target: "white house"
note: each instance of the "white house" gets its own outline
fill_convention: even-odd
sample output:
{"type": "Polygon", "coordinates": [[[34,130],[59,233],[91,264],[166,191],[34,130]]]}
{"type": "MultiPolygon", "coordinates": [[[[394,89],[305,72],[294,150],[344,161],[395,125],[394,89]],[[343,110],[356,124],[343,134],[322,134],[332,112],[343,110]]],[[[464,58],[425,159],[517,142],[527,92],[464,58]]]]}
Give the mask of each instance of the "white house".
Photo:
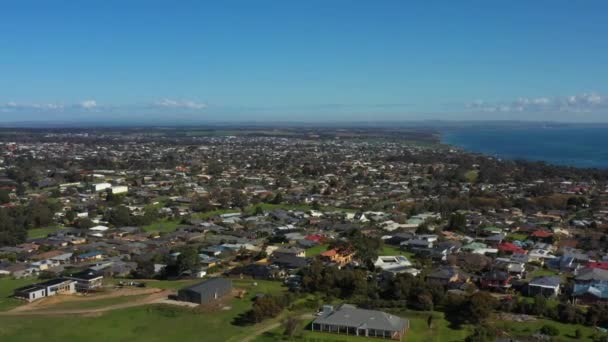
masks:
{"type": "Polygon", "coordinates": [[[93,184],[93,187],[94,191],[98,192],[101,191],[111,188],[113,186],[109,183],[105,183],[105,182],[103,183],[99,183],[93,184]]]}
{"type": "Polygon", "coordinates": [[[115,186],[111,187],[111,193],[114,194],[120,194],[127,193],[128,191],[128,186],[115,186]]]}

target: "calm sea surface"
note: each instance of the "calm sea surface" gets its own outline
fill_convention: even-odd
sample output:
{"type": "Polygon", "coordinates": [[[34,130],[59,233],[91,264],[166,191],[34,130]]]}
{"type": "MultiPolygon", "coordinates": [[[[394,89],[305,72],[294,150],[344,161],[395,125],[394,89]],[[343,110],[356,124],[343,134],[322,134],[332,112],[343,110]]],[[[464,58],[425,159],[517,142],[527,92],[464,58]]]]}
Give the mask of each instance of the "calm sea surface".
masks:
{"type": "Polygon", "coordinates": [[[463,129],[445,132],[442,136],[442,143],[460,147],[466,150],[490,155],[507,159],[539,160],[554,164],[581,167],[608,168],[608,128],[523,128],[479,129],[463,129]]]}

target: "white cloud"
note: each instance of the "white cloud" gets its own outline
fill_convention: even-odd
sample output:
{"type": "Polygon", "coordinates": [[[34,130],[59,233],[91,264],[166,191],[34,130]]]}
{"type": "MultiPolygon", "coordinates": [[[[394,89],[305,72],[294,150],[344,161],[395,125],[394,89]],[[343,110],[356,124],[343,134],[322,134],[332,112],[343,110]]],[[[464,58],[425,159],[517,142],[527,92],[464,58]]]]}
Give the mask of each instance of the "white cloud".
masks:
{"type": "Polygon", "coordinates": [[[549,112],[553,111],[566,112],[590,112],[608,108],[608,98],[607,96],[592,92],[562,97],[541,97],[533,98],[521,97],[513,101],[493,102],[489,102],[481,100],[476,100],[466,105],[467,108],[485,112],[549,112]]]}
{"type": "Polygon", "coordinates": [[[0,108],[5,112],[18,111],[23,111],[27,110],[32,111],[61,111],[66,107],[62,104],[54,103],[19,103],[12,101],[5,104],[1,105],[0,104],[0,108]]]}
{"type": "Polygon", "coordinates": [[[97,107],[97,102],[94,100],[85,100],[80,103],[80,106],[85,109],[91,109],[97,107]]]}
{"type": "Polygon", "coordinates": [[[207,104],[188,100],[177,100],[169,99],[165,98],[160,100],[155,103],[157,106],[171,108],[195,109],[203,109],[207,107],[207,104]]]}

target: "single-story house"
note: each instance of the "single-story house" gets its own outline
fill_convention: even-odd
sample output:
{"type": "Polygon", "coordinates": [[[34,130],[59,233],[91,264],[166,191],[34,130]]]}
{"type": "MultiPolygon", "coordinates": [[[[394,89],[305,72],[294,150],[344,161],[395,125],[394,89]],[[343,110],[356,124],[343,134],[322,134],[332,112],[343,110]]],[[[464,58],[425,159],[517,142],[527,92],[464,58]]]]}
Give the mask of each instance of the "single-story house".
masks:
{"type": "Polygon", "coordinates": [[[335,309],[329,305],[324,306],[320,316],[313,321],[310,330],[355,336],[375,337],[396,340],[400,340],[409,328],[409,320],[387,313],[381,311],[360,309],[348,304],[343,304],[335,309]]]}
{"type": "Polygon", "coordinates": [[[553,297],[558,296],[560,291],[561,277],[557,276],[543,276],[541,277],[537,277],[531,280],[528,285],[528,295],[531,296],[542,295],[548,297],[553,297]]]}
{"type": "Polygon", "coordinates": [[[71,294],[76,292],[76,281],[63,278],[59,278],[40,283],[26,286],[19,288],[14,291],[14,297],[17,298],[24,299],[30,302],[39,299],[46,297],[53,296],[57,294],[71,294]]]}

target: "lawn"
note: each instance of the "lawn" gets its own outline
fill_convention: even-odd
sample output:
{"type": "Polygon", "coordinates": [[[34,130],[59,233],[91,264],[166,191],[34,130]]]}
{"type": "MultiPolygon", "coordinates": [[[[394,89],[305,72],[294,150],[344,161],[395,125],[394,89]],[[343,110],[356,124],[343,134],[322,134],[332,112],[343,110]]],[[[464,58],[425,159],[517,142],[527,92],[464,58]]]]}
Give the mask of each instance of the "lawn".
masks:
{"type": "Polygon", "coordinates": [[[507,235],[507,239],[509,240],[513,240],[524,241],[528,239],[528,234],[522,233],[511,233],[507,235]]]}
{"type": "MultiPolygon", "coordinates": [[[[433,329],[428,329],[427,322],[430,312],[403,311],[394,313],[410,320],[410,330],[406,332],[403,341],[413,341],[418,342],[435,341],[439,342],[462,341],[470,334],[470,329],[467,325],[460,329],[454,329],[449,327],[449,323],[445,320],[442,313],[434,312],[433,329]]],[[[294,341],[345,342],[372,341],[377,339],[352,336],[338,335],[329,333],[317,332],[313,332],[307,329],[311,320],[301,321],[295,334],[295,338],[290,339],[294,341]]],[[[280,327],[264,334],[255,340],[255,342],[277,341],[283,339],[282,335],[284,328],[280,327]]]]}
{"type": "Polygon", "coordinates": [[[48,234],[56,232],[65,228],[61,227],[46,227],[44,228],[37,228],[28,230],[28,239],[44,238],[48,236],[48,234]]]}
{"type": "Polygon", "coordinates": [[[326,244],[320,244],[313,247],[309,248],[305,250],[306,257],[314,257],[318,255],[319,255],[327,250],[329,246],[326,244]]]}
{"type": "Polygon", "coordinates": [[[94,300],[86,300],[66,301],[57,303],[44,308],[43,310],[61,310],[84,309],[92,309],[101,308],[114,305],[142,299],[148,296],[149,295],[145,294],[141,295],[125,296],[106,298],[94,300]]]}
{"type": "Polygon", "coordinates": [[[179,226],[181,225],[180,220],[174,220],[164,219],[162,220],[142,227],[143,230],[147,232],[173,232],[179,226]]]}
{"type": "Polygon", "coordinates": [[[465,173],[464,176],[468,182],[473,183],[474,183],[477,181],[479,174],[480,173],[476,170],[470,170],[465,173]]]}
{"type": "Polygon", "coordinates": [[[551,269],[540,268],[535,271],[530,273],[528,276],[528,278],[532,279],[536,277],[547,276],[551,276],[558,275],[560,274],[556,271],[551,269]]]}
{"type": "Polygon", "coordinates": [[[233,298],[229,300],[225,309],[205,311],[162,305],[151,305],[110,311],[96,317],[88,317],[84,315],[66,317],[62,316],[0,316],[0,341],[37,341],[41,340],[56,341],[84,341],[88,342],[123,341],[211,341],[239,341],[253,331],[259,326],[238,326],[231,324],[234,318],[251,308],[253,298],[258,292],[277,293],[285,290],[279,282],[243,280],[234,280],[234,287],[247,289],[247,296],[243,299],[233,298]]]}
{"type": "Polygon", "coordinates": [[[413,253],[402,250],[400,248],[393,246],[387,245],[383,245],[379,252],[378,251],[378,255],[383,256],[390,256],[401,255],[405,256],[411,261],[416,257],[413,253]]]}
{"type": "Polygon", "coordinates": [[[13,279],[8,277],[0,277],[0,311],[4,311],[9,310],[24,303],[23,301],[16,299],[10,297],[15,289],[21,287],[34,283],[38,281],[38,279],[34,278],[13,279]]]}
{"type": "Polygon", "coordinates": [[[560,340],[576,341],[592,341],[594,340],[590,337],[596,335],[601,336],[602,334],[598,331],[594,330],[593,328],[580,325],[566,324],[548,320],[540,319],[533,322],[523,322],[501,321],[495,323],[495,327],[510,331],[509,332],[512,337],[526,337],[537,333],[543,325],[550,325],[558,328],[560,332],[559,336],[560,340]],[[578,328],[582,333],[582,338],[579,339],[575,338],[575,332],[578,328]]]}

